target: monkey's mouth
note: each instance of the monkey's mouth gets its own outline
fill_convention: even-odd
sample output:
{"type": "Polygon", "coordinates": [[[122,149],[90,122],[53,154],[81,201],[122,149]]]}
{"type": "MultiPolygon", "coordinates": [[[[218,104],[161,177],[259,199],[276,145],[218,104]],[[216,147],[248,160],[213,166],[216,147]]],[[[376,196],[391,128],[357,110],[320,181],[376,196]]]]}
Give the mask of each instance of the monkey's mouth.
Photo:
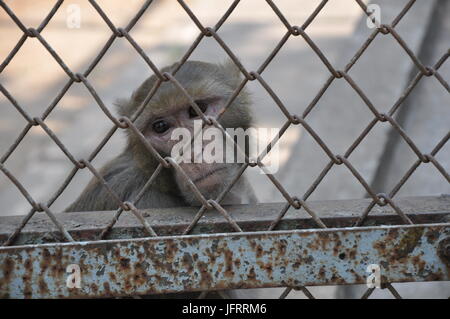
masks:
{"type": "Polygon", "coordinates": [[[198,177],[193,180],[194,184],[198,182],[200,182],[206,180],[211,177],[215,175],[220,171],[223,171],[227,169],[227,167],[221,167],[217,168],[207,172],[203,175],[198,177]]]}

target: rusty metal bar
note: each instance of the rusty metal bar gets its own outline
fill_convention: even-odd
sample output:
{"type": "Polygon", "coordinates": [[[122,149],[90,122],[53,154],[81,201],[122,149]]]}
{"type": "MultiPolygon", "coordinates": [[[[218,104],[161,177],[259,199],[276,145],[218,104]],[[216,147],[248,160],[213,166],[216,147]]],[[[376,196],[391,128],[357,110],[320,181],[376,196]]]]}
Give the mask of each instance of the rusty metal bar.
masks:
{"type": "MultiPolygon", "coordinates": [[[[397,199],[398,204],[409,218],[416,224],[444,223],[450,221],[450,196],[442,196],[435,197],[406,197],[397,199]]],[[[352,200],[308,201],[308,205],[329,228],[351,227],[358,219],[361,213],[371,201],[371,199],[352,200]]],[[[110,211],[96,212],[60,213],[55,216],[76,241],[85,241],[98,240],[102,230],[116,212],[110,211]]],[[[271,230],[271,224],[285,206],[285,203],[263,203],[265,204],[224,206],[230,215],[245,232],[262,231],[271,230]]],[[[198,210],[194,207],[179,207],[175,208],[140,210],[146,223],[152,227],[159,236],[182,235],[187,225],[192,222],[192,218],[198,210]]],[[[61,233],[45,214],[38,213],[27,223],[27,227],[19,234],[14,245],[24,245],[58,242],[64,241],[61,233]]],[[[148,233],[140,220],[136,219],[132,213],[122,215],[106,239],[125,239],[147,237],[148,233]]],[[[192,230],[191,234],[233,232],[235,231],[226,219],[219,213],[215,211],[208,211],[192,230]]],[[[318,229],[319,227],[306,211],[291,209],[277,224],[275,230],[318,229]]],[[[389,205],[381,206],[375,206],[366,221],[366,226],[392,225],[404,224],[401,218],[389,205]]],[[[23,216],[0,216],[0,242],[6,241],[11,232],[21,223],[23,216]]]]}
{"type": "Polygon", "coordinates": [[[395,282],[450,280],[450,258],[448,254],[450,242],[450,223],[437,224],[398,226],[360,227],[333,229],[283,231],[198,235],[73,243],[61,243],[0,248],[0,298],[21,298],[94,297],[166,293],[186,291],[220,290],[234,288],[289,287],[346,284],[364,284],[368,275],[367,266],[374,263],[380,266],[382,282],[388,283],[395,282]],[[79,265],[81,272],[81,288],[67,288],[66,283],[69,275],[65,268],[72,264],[79,265]]]}

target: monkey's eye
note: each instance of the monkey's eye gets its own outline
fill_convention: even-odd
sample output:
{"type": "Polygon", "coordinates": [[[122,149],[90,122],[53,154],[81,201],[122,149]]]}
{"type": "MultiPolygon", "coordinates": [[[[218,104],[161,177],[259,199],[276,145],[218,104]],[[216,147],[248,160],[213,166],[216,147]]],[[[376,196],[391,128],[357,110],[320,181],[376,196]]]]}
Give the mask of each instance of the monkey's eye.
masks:
{"type": "Polygon", "coordinates": [[[164,120],[158,120],[152,124],[152,127],[155,132],[160,134],[166,132],[170,127],[169,123],[164,120]]]}
{"type": "MultiPolygon", "coordinates": [[[[207,102],[198,100],[197,99],[196,103],[199,107],[203,113],[207,110],[208,105],[207,102]]],[[[195,111],[193,107],[190,107],[189,110],[189,117],[192,118],[199,117],[199,116],[196,111],[195,111]]]]}

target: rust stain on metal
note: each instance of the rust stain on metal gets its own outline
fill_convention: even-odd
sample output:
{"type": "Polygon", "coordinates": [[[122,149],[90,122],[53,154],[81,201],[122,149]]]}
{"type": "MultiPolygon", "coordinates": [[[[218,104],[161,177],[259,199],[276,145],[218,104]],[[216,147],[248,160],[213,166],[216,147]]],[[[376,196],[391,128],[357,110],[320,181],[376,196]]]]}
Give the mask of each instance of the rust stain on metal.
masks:
{"type": "Polygon", "coordinates": [[[427,280],[450,280],[448,266],[438,254],[438,247],[448,235],[450,224],[436,224],[434,225],[370,227],[359,228],[242,233],[172,237],[168,242],[166,238],[151,238],[120,241],[108,241],[81,243],[49,244],[44,246],[0,248],[1,271],[0,276],[0,297],[36,297],[119,296],[134,294],[146,294],[238,288],[275,287],[290,284],[300,286],[365,283],[367,265],[379,262],[387,282],[422,281],[427,280]],[[68,289],[65,285],[67,275],[64,270],[71,263],[79,264],[82,274],[82,289],[68,289]]]}
{"type": "Polygon", "coordinates": [[[208,265],[205,263],[201,261],[198,261],[197,264],[197,268],[200,273],[200,278],[201,276],[200,283],[200,287],[205,288],[206,288],[210,287],[212,282],[213,282],[213,278],[210,272],[209,273],[208,265]]]}
{"type": "Polygon", "coordinates": [[[449,236],[448,236],[440,241],[438,247],[438,255],[445,265],[448,273],[450,273],[450,234],[449,232],[449,236]]]}
{"type": "Polygon", "coordinates": [[[229,249],[225,249],[224,251],[225,267],[224,276],[227,277],[233,277],[235,273],[234,274],[233,267],[234,266],[233,259],[233,251],[229,249]]]}
{"type": "MultiPolygon", "coordinates": [[[[424,228],[416,228],[414,229],[409,229],[402,237],[400,242],[396,248],[392,257],[392,258],[398,260],[407,257],[416,248],[420,241],[424,232],[424,228]]],[[[396,235],[394,236],[398,236],[398,230],[395,231],[396,235]]]]}

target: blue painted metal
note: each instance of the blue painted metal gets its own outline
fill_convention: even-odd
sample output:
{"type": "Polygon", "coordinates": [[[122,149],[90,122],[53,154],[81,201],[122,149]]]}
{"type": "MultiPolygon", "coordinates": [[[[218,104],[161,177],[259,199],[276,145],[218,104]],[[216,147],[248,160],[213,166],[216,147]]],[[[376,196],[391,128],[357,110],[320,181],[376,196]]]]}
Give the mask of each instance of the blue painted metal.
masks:
{"type": "Polygon", "coordinates": [[[383,281],[390,282],[450,280],[450,262],[447,255],[439,253],[439,249],[450,238],[450,223],[441,224],[328,229],[216,234],[86,242],[20,246],[0,248],[0,297],[24,298],[89,297],[114,296],[244,288],[350,284],[361,284],[366,282],[368,264],[380,264],[383,281]],[[67,288],[66,283],[68,275],[65,268],[71,264],[78,264],[81,270],[81,288],[67,288]]]}

